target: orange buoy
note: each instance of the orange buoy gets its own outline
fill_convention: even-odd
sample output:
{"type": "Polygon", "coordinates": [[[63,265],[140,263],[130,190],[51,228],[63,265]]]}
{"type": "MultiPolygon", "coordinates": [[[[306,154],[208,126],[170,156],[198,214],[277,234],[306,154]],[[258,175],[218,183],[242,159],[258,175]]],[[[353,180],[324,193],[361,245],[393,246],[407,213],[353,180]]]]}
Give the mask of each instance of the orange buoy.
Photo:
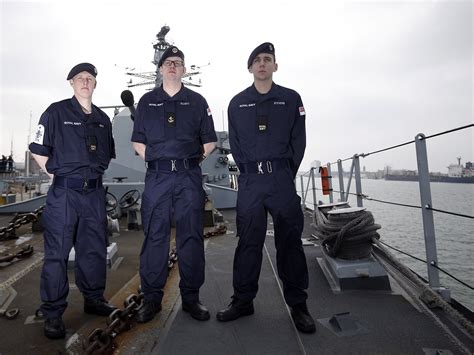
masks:
{"type": "Polygon", "coordinates": [[[319,170],[321,178],[321,180],[323,195],[329,195],[329,194],[332,189],[330,189],[330,185],[329,180],[331,177],[328,173],[328,168],[326,167],[320,167],[319,170]]]}

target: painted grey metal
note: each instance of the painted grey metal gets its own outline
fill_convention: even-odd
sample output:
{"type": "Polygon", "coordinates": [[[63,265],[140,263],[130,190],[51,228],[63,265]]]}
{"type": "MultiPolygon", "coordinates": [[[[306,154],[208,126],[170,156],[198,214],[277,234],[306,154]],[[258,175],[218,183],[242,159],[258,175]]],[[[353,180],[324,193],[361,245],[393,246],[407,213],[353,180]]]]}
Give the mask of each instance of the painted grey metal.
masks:
{"type": "Polygon", "coordinates": [[[303,175],[298,176],[300,177],[301,191],[301,203],[303,210],[305,207],[305,195],[304,188],[303,175]]]}
{"type": "Polygon", "coordinates": [[[332,179],[332,174],[331,165],[329,162],[327,165],[328,173],[329,191],[329,199],[330,203],[333,203],[334,201],[333,196],[332,179]]]}
{"type": "Polygon", "coordinates": [[[361,177],[360,170],[360,166],[359,155],[355,154],[353,160],[355,171],[355,181],[357,197],[357,206],[362,208],[363,204],[363,200],[361,196],[362,192],[361,177]]]}
{"type": "Polygon", "coordinates": [[[434,266],[438,264],[433,213],[431,209],[430,209],[432,205],[429,173],[425,135],[421,133],[415,137],[415,143],[417,160],[417,164],[419,180],[420,195],[422,210],[422,216],[424,233],[427,262],[428,276],[430,287],[435,288],[439,288],[440,284],[439,279],[439,272],[434,266]]]}
{"type": "Polygon", "coordinates": [[[312,187],[313,201],[313,207],[315,208],[317,205],[316,193],[315,180],[315,167],[314,169],[312,166],[310,175],[312,187]]]}
{"type": "Polygon", "coordinates": [[[41,195],[27,200],[0,206],[0,214],[26,213],[31,212],[37,209],[45,204],[46,200],[46,195],[41,195]]]}
{"type": "Polygon", "coordinates": [[[346,194],[345,192],[346,200],[347,201],[348,201],[350,189],[353,175],[354,171],[354,160],[352,160],[352,162],[349,177],[347,185],[346,194]]]}
{"type": "Polygon", "coordinates": [[[338,171],[339,183],[340,197],[340,201],[342,202],[347,201],[347,198],[345,198],[344,193],[344,178],[343,173],[342,160],[340,159],[339,158],[337,162],[338,166],[338,171]]]}

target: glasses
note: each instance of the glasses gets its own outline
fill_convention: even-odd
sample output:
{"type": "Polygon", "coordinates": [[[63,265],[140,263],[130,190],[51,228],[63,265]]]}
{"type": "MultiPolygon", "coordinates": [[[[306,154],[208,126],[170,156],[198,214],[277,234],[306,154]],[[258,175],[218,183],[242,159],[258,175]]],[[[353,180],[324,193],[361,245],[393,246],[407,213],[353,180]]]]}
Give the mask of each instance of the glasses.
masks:
{"type": "Polygon", "coordinates": [[[167,67],[171,67],[173,64],[176,68],[181,67],[184,65],[184,62],[180,60],[173,60],[175,61],[169,60],[165,60],[163,63],[163,65],[167,67]]]}
{"type": "Polygon", "coordinates": [[[78,81],[84,83],[95,82],[95,78],[91,77],[77,77],[72,80],[78,81]]]}

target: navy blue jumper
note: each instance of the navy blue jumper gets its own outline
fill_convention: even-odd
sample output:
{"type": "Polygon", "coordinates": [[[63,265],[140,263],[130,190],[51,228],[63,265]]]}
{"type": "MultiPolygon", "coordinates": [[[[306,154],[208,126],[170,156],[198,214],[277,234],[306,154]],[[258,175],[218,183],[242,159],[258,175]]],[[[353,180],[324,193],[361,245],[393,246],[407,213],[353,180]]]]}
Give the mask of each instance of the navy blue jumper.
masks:
{"type": "Polygon", "coordinates": [[[47,195],[46,206],[42,215],[45,254],[41,277],[40,291],[42,304],[40,309],[47,318],[61,316],[67,306],[67,297],[69,290],[67,271],[67,264],[70,251],[74,245],[76,255],[75,262],[75,282],[86,299],[104,299],[103,295],[106,282],[107,224],[105,200],[105,193],[102,183],[102,176],[111,159],[116,157],[111,123],[109,117],[97,107],[93,105],[91,114],[85,114],[75,96],[69,99],[54,103],[42,114],[33,141],[29,146],[30,151],[35,154],[48,157],[46,165],[47,171],[55,176],[47,195]]]}
{"type": "Polygon", "coordinates": [[[205,194],[202,185],[202,173],[199,165],[203,144],[217,141],[210,109],[205,99],[199,94],[183,86],[178,93],[171,97],[160,87],[144,95],[139,101],[136,112],[133,132],[131,140],[145,145],[145,159],[147,167],[141,210],[145,237],[140,256],[140,265],[141,287],[146,299],[161,303],[168,272],[168,257],[170,245],[170,233],[173,214],[176,222],[176,248],[179,260],[180,289],[183,302],[195,302],[199,300],[199,290],[204,281],[204,269],[205,265],[203,235],[203,215],[205,194]]]}
{"type": "Polygon", "coordinates": [[[308,275],[306,260],[301,239],[303,227],[303,215],[300,203],[300,199],[295,190],[294,179],[303,157],[306,143],[305,134],[305,112],[300,95],[295,91],[272,83],[270,91],[265,94],[260,94],[253,85],[236,95],[231,101],[228,108],[229,138],[232,155],[239,168],[237,208],[237,232],[239,239],[234,258],[233,277],[234,297],[244,301],[251,301],[256,297],[262,261],[262,250],[265,240],[267,225],[267,217],[268,211],[273,218],[278,274],[283,284],[284,296],[287,304],[291,306],[303,302],[307,299],[308,275]]]}

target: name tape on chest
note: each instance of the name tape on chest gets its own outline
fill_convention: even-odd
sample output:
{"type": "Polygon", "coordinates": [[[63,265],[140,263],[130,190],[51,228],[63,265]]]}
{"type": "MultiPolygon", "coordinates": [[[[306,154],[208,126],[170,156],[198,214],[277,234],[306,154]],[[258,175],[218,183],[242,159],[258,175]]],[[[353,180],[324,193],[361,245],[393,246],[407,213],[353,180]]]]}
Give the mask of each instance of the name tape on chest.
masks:
{"type": "MultiPolygon", "coordinates": [[[[239,105],[239,108],[243,108],[252,107],[256,106],[256,103],[244,103],[239,105]]],[[[286,102],[284,101],[274,101],[273,104],[275,106],[286,106],[286,102]]]]}

